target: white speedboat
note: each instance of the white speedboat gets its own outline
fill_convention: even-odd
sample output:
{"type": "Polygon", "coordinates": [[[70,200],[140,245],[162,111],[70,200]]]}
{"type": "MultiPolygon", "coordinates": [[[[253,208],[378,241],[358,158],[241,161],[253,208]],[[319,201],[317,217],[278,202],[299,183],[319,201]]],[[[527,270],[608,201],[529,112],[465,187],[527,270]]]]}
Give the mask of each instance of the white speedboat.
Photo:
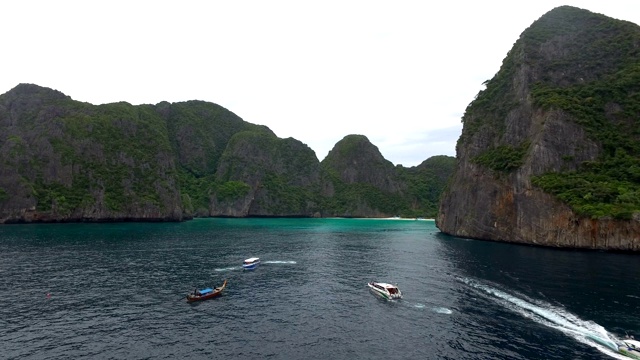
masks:
{"type": "Polygon", "coordinates": [[[619,346],[618,351],[622,354],[628,357],[635,359],[640,359],[640,341],[630,338],[621,339],[622,343],[623,344],[619,346]]]}
{"type": "Polygon", "coordinates": [[[367,285],[372,292],[377,295],[388,300],[396,300],[402,298],[402,293],[397,286],[391,284],[379,282],[369,282],[367,285]]]}
{"type": "Polygon", "coordinates": [[[260,259],[256,257],[245,259],[242,265],[244,269],[249,270],[255,269],[259,264],[260,263],[260,259]]]}

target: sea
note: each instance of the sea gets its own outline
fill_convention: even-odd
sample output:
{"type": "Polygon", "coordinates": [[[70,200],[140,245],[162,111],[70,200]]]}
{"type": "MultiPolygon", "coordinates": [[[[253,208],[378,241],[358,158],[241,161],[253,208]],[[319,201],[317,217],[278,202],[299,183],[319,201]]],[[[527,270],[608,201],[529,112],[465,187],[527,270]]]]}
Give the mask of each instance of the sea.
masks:
{"type": "Polygon", "coordinates": [[[550,248],[464,239],[441,234],[432,220],[376,219],[242,219],[208,218],[175,223],[30,224],[0,226],[0,359],[487,359],[628,359],[614,351],[617,341],[627,335],[640,336],[640,255],[632,254],[550,248]],[[403,299],[389,302],[368,291],[367,283],[373,281],[396,284],[403,293],[403,299]],[[226,278],[228,284],[220,297],[189,304],[184,297],[195,289],[220,286],[226,278]],[[262,263],[254,270],[243,270],[242,261],[250,257],[259,257],[262,263]]]}

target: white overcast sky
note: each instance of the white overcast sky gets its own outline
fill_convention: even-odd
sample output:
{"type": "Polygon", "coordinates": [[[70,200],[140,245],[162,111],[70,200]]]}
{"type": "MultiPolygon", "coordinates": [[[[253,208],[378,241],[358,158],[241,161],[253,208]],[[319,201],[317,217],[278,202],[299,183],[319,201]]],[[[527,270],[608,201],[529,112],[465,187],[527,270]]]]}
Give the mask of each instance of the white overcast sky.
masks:
{"type": "Polygon", "coordinates": [[[461,115],[485,82],[496,73],[507,53],[523,31],[543,14],[558,6],[569,5],[640,24],[640,0],[561,1],[549,0],[513,1],[445,1],[311,0],[141,1],[130,0],[32,1],[2,1],[0,76],[0,93],[5,93],[20,83],[31,83],[59,90],[76,100],[97,104],[125,101],[133,104],[203,100],[221,105],[249,122],[268,126],[281,138],[293,137],[310,146],[321,161],[338,141],[348,134],[363,134],[378,147],[385,158],[396,164],[414,166],[434,155],[455,155],[455,144],[462,130],[461,115]]]}

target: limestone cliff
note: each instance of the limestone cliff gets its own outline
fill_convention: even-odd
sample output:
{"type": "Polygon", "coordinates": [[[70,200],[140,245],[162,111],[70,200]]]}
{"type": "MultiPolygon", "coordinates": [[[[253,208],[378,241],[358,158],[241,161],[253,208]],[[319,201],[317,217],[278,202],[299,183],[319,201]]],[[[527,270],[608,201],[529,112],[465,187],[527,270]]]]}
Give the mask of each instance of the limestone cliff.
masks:
{"type": "Polygon", "coordinates": [[[0,163],[0,194],[0,222],[81,221],[122,220],[181,220],[182,216],[179,193],[176,186],[175,166],[165,127],[155,120],[155,112],[148,106],[134,107],[126,103],[111,104],[107,106],[95,106],[74,101],[58,91],[27,84],[22,84],[0,97],[0,163]]]}
{"type": "Polygon", "coordinates": [[[282,139],[264,132],[246,131],[235,134],[224,151],[216,172],[217,181],[238,181],[248,185],[246,192],[240,196],[225,200],[220,192],[213,193],[210,216],[232,216],[237,217],[256,216],[306,217],[321,216],[323,196],[332,194],[332,184],[324,177],[314,152],[308,146],[293,138],[282,139]]]}
{"type": "Polygon", "coordinates": [[[436,225],[445,233],[471,238],[561,247],[626,250],[640,250],[640,177],[636,169],[640,163],[639,132],[640,110],[640,30],[637,25],[564,5],[548,12],[524,31],[504,60],[501,68],[467,108],[463,118],[463,131],[457,145],[457,164],[451,180],[441,199],[436,225]]]}
{"type": "MultiPolygon", "coordinates": [[[[281,139],[265,126],[248,123],[230,111],[216,104],[198,101],[135,106],[124,102],[99,105],[78,102],[58,91],[29,84],[21,84],[0,97],[0,223],[95,221],[173,221],[206,216],[245,217],[257,216],[284,217],[324,217],[328,216],[379,217],[398,215],[416,217],[434,216],[434,203],[442,188],[442,178],[448,178],[451,168],[424,164],[414,168],[394,167],[365,136],[349,135],[337,144],[322,164],[308,146],[293,138],[281,139]]],[[[435,159],[432,164],[442,163],[441,159],[435,159]]]]}
{"type": "Polygon", "coordinates": [[[397,215],[401,208],[406,208],[405,200],[403,192],[407,187],[405,182],[401,181],[394,165],[383,157],[377,147],[372,144],[364,135],[348,135],[338,142],[322,162],[323,167],[330,175],[336,189],[335,199],[328,207],[330,213],[334,216],[357,217],[388,217],[397,215]]]}

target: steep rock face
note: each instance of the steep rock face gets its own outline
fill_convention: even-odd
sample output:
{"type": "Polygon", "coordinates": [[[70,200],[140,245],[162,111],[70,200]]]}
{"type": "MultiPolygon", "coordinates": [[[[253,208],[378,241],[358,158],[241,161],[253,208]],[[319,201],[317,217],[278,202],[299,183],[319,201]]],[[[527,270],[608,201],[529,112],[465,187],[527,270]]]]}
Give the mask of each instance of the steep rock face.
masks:
{"type": "Polygon", "coordinates": [[[403,192],[408,188],[405,181],[400,180],[398,172],[391,162],[386,160],[375,145],[371,144],[367,137],[362,135],[348,135],[338,142],[322,162],[323,168],[332,176],[336,190],[334,206],[328,206],[333,216],[356,217],[387,217],[397,215],[399,208],[409,206],[403,192]]]}
{"type": "Polygon", "coordinates": [[[244,195],[224,201],[218,193],[214,194],[210,208],[212,216],[270,216],[303,217],[320,216],[321,206],[321,198],[332,193],[332,185],[323,174],[314,152],[308,146],[293,138],[281,139],[272,134],[258,131],[237,132],[231,139],[222,156],[216,174],[217,181],[239,181],[249,185],[250,189],[244,195]]]}
{"type": "Polygon", "coordinates": [[[134,106],[124,102],[100,105],[77,102],[60,92],[35,85],[21,84],[0,97],[0,223],[84,221],[178,221],[196,216],[351,217],[384,217],[398,215],[409,217],[433,216],[442,181],[451,173],[446,164],[455,159],[447,157],[427,161],[417,168],[393,167],[364,136],[348,136],[337,144],[326,161],[321,164],[308,146],[293,138],[279,139],[268,127],[247,123],[220,105],[199,101],[134,106]]]}
{"type": "Polygon", "coordinates": [[[176,187],[175,168],[165,129],[158,126],[152,110],[144,107],[135,108],[125,103],[97,106],[76,102],[59,92],[33,85],[22,84],[0,97],[0,125],[4,130],[0,136],[0,187],[6,195],[0,202],[0,222],[83,221],[118,220],[181,220],[182,216],[179,194],[176,187]]]}
{"type": "MultiPolygon", "coordinates": [[[[637,214],[625,219],[614,216],[599,216],[587,213],[595,208],[611,209],[606,203],[584,204],[578,200],[581,195],[592,196],[587,191],[574,199],[558,191],[563,196],[555,196],[537,184],[535,180],[550,174],[559,174],[568,178],[577,174],[588,179],[588,164],[604,164],[620,144],[609,144],[601,129],[632,144],[634,139],[620,135],[627,129],[637,128],[637,120],[622,115],[621,104],[637,91],[629,87],[620,94],[592,96],[591,90],[607,92],[606,85],[611,77],[634,66],[640,58],[640,32],[637,26],[571,7],[559,7],[544,15],[522,34],[505,60],[500,70],[469,106],[463,118],[464,126],[457,147],[457,165],[449,185],[443,194],[436,225],[443,232],[461,237],[562,247],[627,250],[640,250],[640,224],[637,214]]],[[[622,153],[638,157],[634,145],[628,145],[622,153]]],[[[637,185],[636,179],[626,184],[637,185]]]]}
{"type": "Polygon", "coordinates": [[[256,125],[246,122],[235,114],[219,105],[207,102],[196,100],[170,104],[166,102],[161,103],[156,106],[156,110],[166,121],[170,139],[176,156],[178,165],[189,172],[199,175],[213,174],[216,170],[221,156],[232,136],[239,132],[251,130],[260,131],[275,136],[271,130],[265,126],[256,125]]]}
{"type": "Polygon", "coordinates": [[[342,181],[348,184],[361,183],[366,183],[372,185],[382,191],[392,193],[400,193],[405,186],[398,180],[394,165],[383,157],[378,148],[370,142],[366,136],[360,135],[348,135],[338,142],[323,161],[324,165],[332,169],[342,181]]]}

